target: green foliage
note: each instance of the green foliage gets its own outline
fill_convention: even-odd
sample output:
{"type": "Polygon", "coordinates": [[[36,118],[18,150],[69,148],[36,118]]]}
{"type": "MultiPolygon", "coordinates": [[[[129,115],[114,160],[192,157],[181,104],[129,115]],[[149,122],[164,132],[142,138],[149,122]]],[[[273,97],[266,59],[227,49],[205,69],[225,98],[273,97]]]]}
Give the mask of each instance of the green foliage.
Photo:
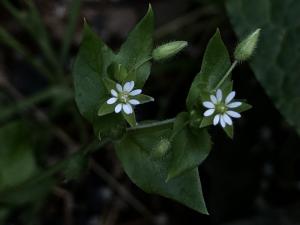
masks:
{"type": "Polygon", "coordinates": [[[258,1],[238,0],[229,0],[227,3],[227,10],[234,28],[239,38],[244,38],[248,33],[252,32],[259,26],[262,30],[259,43],[255,55],[250,64],[258,80],[271,98],[278,109],[291,125],[293,125],[300,135],[300,121],[299,117],[300,111],[300,88],[300,59],[299,61],[300,54],[299,50],[300,46],[299,37],[300,37],[299,20],[300,1],[296,0],[285,1],[277,0],[264,0],[258,1]]]}
{"type": "Polygon", "coordinates": [[[128,71],[135,74],[135,79],[136,87],[141,88],[143,87],[150,74],[151,68],[151,63],[148,61],[151,57],[153,45],[154,18],[153,12],[150,4],[148,11],[144,18],[138,23],[128,36],[126,42],[122,45],[120,50],[117,56],[117,61],[126,67],[128,71]]]}
{"type": "Polygon", "coordinates": [[[157,194],[177,201],[201,213],[207,214],[207,212],[203,196],[197,168],[191,170],[167,182],[166,181],[171,160],[171,155],[168,154],[161,158],[151,157],[154,150],[161,138],[169,138],[171,134],[171,128],[160,128],[154,129],[156,130],[151,129],[141,132],[134,132],[126,134],[121,141],[116,144],[117,154],[127,174],[135,184],[148,193],[157,194]]]}
{"type": "Polygon", "coordinates": [[[152,53],[153,59],[157,61],[164,60],[170,58],[174,56],[184,49],[189,44],[185,41],[174,41],[161,45],[154,49],[152,53]]]}
{"type": "Polygon", "coordinates": [[[10,188],[19,184],[23,182],[34,174],[37,170],[37,166],[34,159],[33,150],[31,144],[26,137],[26,125],[18,122],[16,123],[12,123],[5,126],[0,129],[0,140],[1,144],[0,159],[0,191],[10,188]]]}
{"type": "Polygon", "coordinates": [[[256,31],[251,34],[240,43],[238,45],[235,50],[234,55],[236,60],[239,61],[245,61],[249,59],[254,53],[255,49],[256,49],[260,33],[260,29],[257,29],[256,31]]]}
{"type": "Polygon", "coordinates": [[[190,119],[188,113],[180,113],[176,118],[174,125],[172,136],[172,156],[171,160],[167,179],[169,180],[180,175],[185,172],[196,168],[205,160],[209,153],[211,148],[211,144],[210,137],[205,129],[195,128],[189,126],[190,119]]]}
{"type": "Polygon", "coordinates": [[[17,122],[10,123],[0,128],[0,139],[1,143],[0,158],[0,203],[7,205],[17,205],[36,201],[47,194],[51,185],[51,180],[47,179],[35,184],[29,184],[25,186],[22,185],[40,172],[35,160],[32,142],[28,136],[29,130],[29,124],[19,121],[17,122]]]}
{"type": "Polygon", "coordinates": [[[212,94],[216,89],[218,84],[222,79],[226,73],[229,69],[231,64],[229,55],[227,49],[222,40],[219,30],[218,30],[209,42],[206,50],[204,56],[202,63],[201,70],[195,77],[189,92],[186,103],[189,110],[195,109],[199,109],[202,105],[202,101],[207,100],[210,94],[212,94]]]}

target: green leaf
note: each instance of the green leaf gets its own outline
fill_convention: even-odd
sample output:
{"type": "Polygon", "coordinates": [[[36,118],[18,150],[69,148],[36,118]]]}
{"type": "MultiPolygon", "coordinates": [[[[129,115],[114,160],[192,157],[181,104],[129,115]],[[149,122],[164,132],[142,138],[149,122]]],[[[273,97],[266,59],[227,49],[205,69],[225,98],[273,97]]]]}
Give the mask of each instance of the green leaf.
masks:
{"type": "Polygon", "coordinates": [[[211,144],[210,137],[206,130],[207,129],[202,129],[189,127],[189,113],[180,113],[176,118],[173,130],[172,138],[172,157],[169,169],[167,181],[180,175],[185,172],[196,168],[205,160],[209,153],[211,148],[211,144]]]}
{"type": "Polygon", "coordinates": [[[30,177],[37,172],[37,167],[33,153],[33,149],[29,140],[27,136],[26,136],[28,131],[23,123],[19,122],[11,123],[5,126],[0,128],[0,141],[1,145],[0,156],[0,191],[10,188],[17,185],[21,183],[30,177]]]}
{"type": "Polygon", "coordinates": [[[207,212],[203,196],[198,171],[197,169],[192,170],[185,173],[180,176],[173,179],[166,183],[165,181],[168,173],[168,169],[170,165],[170,153],[161,158],[151,157],[153,149],[161,139],[169,138],[172,129],[164,129],[161,128],[145,130],[142,132],[133,132],[127,133],[121,141],[116,144],[117,154],[127,174],[135,184],[148,193],[161,195],[179,202],[201,213],[207,214],[207,212]]]}
{"type": "Polygon", "coordinates": [[[286,119],[297,131],[300,134],[300,52],[299,53],[300,44],[299,40],[300,36],[299,21],[300,1],[296,0],[283,1],[279,0],[270,0],[254,1],[242,0],[238,1],[234,0],[230,0],[226,2],[227,10],[235,31],[241,40],[256,29],[261,27],[261,34],[255,54],[250,63],[256,77],[272,100],[277,108],[286,119]]]}
{"type": "Polygon", "coordinates": [[[153,41],[154,19],[153,12],[150,4],[148,11],[144,18],[140,21],[129,35],[125,43],[123,44],[117,57],[119,63],[125,66],[130,73],[135,73],[136,79],[136,87],[142,88],[144,84],[148,78],[150,74],[151,64],[148,62],[151,57],[153,46],[153,41]]]}
{"type": "Polygon", "coordinates": [[[69,180],[73,180],[79,178],[82,174],[88,167],[88,161],[87,156],[83,153],[85,152],[80,152],[80,153],[76,155],[68,161],[64,172],[65,176],[65,177],[69,182],[69,180]]]}
{"type": "Polygon", "coordinates": [[[123,130],[124,122],[121,115],[111,114],[105,116],[99,117],[98,112],[99,108],[104,104],[109,97],[109,94],[105,86],[103,79],[107,77],[107,68],[112,63],[115,58],[114,54],[92,30],[85,23],[83,38],[79,52],[75,62],[73,72],[75,92],[75,99],[80,112],[94,127],[95,132],[97,136],[106,136],[110,133],[119,133],[115,130],[118,129],[123,130]]]}
{"type": "Polygon", "coordinates": [[[204,99],[208,99],[211,92],[215,90],[217,85],[221,80],[229,69],[231,65],[230,58],[227,49],[222,40],[219,30],[218,30],[209,42],[206,50],[204,56],[200,73],[197,74],[193,82],[187,98],[187,107],[190,112],[193,108],[202,106],[201,104],[204,99]]]}

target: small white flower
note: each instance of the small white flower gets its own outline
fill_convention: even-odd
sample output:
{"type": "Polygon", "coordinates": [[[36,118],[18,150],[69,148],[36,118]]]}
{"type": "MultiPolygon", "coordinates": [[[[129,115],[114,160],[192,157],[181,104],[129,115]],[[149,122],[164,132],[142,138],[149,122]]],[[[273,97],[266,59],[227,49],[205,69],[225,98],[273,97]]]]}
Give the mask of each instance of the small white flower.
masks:
{"type": "Polygon", "coordinates": [[[242,105],[242,103],[240,102],[231,102],[234,98],[236,93],[233,91],[229,93],[226,97],[224,101],[223,100],[223,96],[222,91],[223,90],[219,89],[216,91],[216,95],[211,95],[210,98],[211,101],[207,101],[203,102],[203,106],[207,108],[207,109],[204,113],[204,117],[209,117],[214,115],[213,123],[216,127],[217,124],[221,124],[222,127],[225,128],[227,124],[232,125],[233,123],[231,118],[239,118],[242,116],[237,112],[233,111],[233,109],[238,107],[242,105]]]}
{"type": "Polygon", "coordinates": [[[123,110],[124,113],[129,114],[133,113],[133,108],[132,106],[140,104],[140,103],[141,102],[136,99],[134,99],[134,96],[136,96],[142,93],[142,89],[137,89],[133,90],[135,85],[134,81],[130,81],[125,83],[123,87],[119,84],[117,82],[116,87],[116,89],[111,89],[111,93],[112,97],[108,99],[106,103],[110,105],[115,104],[116,104],[115,109],[115,113],[119,113],[123,110]]]}

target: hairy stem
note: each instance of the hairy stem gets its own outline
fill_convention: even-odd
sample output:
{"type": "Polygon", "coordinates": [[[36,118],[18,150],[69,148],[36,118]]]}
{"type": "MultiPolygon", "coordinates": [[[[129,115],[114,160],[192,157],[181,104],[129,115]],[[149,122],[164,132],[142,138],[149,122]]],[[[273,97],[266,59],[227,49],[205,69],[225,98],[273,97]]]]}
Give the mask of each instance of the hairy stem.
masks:
{"type": "Polygon", "coordinates": [[[175,118],[171,118],[173,119],[169,119],[162,121],[158,121],[145,124],[140,125],[133,127],[127,128],[127,131],[134,131],[146,129],[162,126],[167,125],[171,125],[173,122],[174,124],[175,118]]]}
{"type": "Polygon", "coordinates": [[[221,87],[221,86],[224,82],[229,76],[233,70],[236,66],[238,62],[236,59],[228,70],[227,72],[217,85],[215,89],[216,90],[221,87]]]}

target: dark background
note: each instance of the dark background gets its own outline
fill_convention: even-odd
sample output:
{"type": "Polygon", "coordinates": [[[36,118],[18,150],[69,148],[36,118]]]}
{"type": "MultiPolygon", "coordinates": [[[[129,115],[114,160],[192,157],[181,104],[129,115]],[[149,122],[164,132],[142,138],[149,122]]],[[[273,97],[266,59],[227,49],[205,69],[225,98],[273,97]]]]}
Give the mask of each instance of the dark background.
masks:
{"type": "MultiPolygon", "coordinates": [[[[169,225],[192,225],[196,224],[215,225],[293,225],[300,224],[300,176],[299,137],[275,108],[256,79],[246,62],[234,71],[234,84],[239,98],[247,99],[254,108],[243,114],[243,118],[235,122],[235,140],[228,139],[221,129],[212,127],[210,131],[214,144],[211,154],[199,169],[210,216],[204,216],[167,199],[146,194],[135,186],[124,173],[111,145],[106,145],[92,155],[93,162],[79,178],[73,181],[58,182],[48,196],[33,207],[25,205],[11,208],[3,224],[37,224],[54,225],[58,224],[75,225],[141,225],[146,224],[169,225]]],[[[154,64],[152,74],[146,85],[146,92],[151,94],[157,102],[137,108],[137,120],[170,118],[185,110],[185,99],[191,83],[201,66],[201,61],[207,42],[219,26],[223,39],[231,53],[238,42],[227,15],[222,1],[184,0],[151,1],[155,14],[156,22],[155,45],[174,40],[187,40],[190,46],[175,58],[166,62],[154,64]]],[[[147,10],[148,1],[136,0],[129,1],[121,0],[84,0],[82,5],[75,34],[73,38],[70,57],[64,68],[66,78],[71,81],[71,67],[79,47],[84,17],[91,26],[108,45],[117,50],[126,38],[127,34],[147,10]]],[[[48,82],[19,54],[7,47],[0,44],[1,101],[9,104],[19,101],[49,86],[48,82]]],[[[22,118],[33,123],[39,124],[40,120],[33,116],[37,109],[48,115],[50,122],[61,129],[77,144],[83,145],[93,138],[92,130],[84,119],[80,117],[73,99],[53,108],[53,102],[44,102],[12,116],[7,121],[1,121],[1,125],[18,118],[22,118]],[[74,125],[74,118],[80,119],[74,125]]],[[[65,0],[35,0],[36,4],[48,29],[54,49],[59,49],[66,25],[69,1],[65,0]]],[[[40,150],[36,152],[38,162],[45,167],[52,162],[63,158],[68,154],[62,141],[43,130],[45,126],[36,125],[31,134],[36,136],[36,144],[40,150]]],[[[36,44],[4,8],[0,6],[0,24],[29,49],[35,57],[42,57],[36,44]]],[[[22,1],[11,1],[21,10],[24,6],[22,1]]]]}

